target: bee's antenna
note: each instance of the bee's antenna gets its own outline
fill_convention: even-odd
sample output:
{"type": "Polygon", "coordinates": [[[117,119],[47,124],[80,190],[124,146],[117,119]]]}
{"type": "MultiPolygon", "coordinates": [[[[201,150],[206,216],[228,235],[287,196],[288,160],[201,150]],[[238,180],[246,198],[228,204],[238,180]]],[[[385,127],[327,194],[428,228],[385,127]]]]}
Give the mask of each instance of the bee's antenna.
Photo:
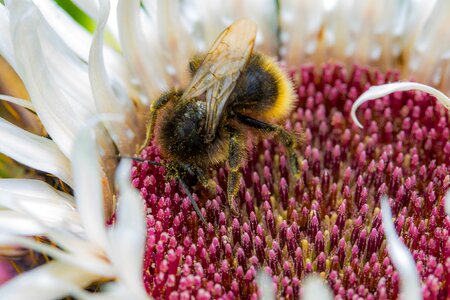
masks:
{"type": "MultiPolygon", "coordinates": [[[[184,190],[184,191],[189,198],[192,205],[196,213],[203,223],[206,225],[207,223],[200,211],[200,210],[197,204],[193,198],[192,194],[191,194],[187,185],[184,181],[180,176],[177,176],[178,181],[180,182],[184,190]]],[[[165,166],[161,163],[156,161],[140,158],[138,157],[126,156],[117,155],[110,158],[120,159],[123,158],[130,159],[141,162],[146,162],[152,165],[159,166],[165,166]]]]}
{"type": "Polygon", "coordinates": [[[151,160],[141,158],[137,157],[127,156],[117,155],[110,158],[112,158],[119,159],[124,158],[133,160],[141,162],[146,162],[152,165],[159,166],[163,166],[163,164],[159,162],[151,160]]]}
{"type": "Polygon", "coordinates": [[[207,223],[200,211],[200,210],[192,195],[189,190],[188,186],[186,184],[180,176],[178,176],[178,179],[182,186],[185,192],[189,198],[194,209],[197,214],[201,220],[206,226],[207,224],[207,223]]]}

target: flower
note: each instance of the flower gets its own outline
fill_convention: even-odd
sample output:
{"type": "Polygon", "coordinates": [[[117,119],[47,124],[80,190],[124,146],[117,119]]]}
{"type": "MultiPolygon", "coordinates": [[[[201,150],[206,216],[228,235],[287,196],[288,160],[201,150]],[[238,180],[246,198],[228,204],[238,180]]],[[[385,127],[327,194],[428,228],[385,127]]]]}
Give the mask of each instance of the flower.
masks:
{"type": "MultiPolygon", "coordinates": [[[[231,218],[225,209],[226,198],[222,187],[226,186],[226,168],[217,168],[214,179],[218,184],[217,196],[199,202],[209,226],[203,227],[176,183],[164,182],[164,168],[137,162],[132,172],[134,186],[139,188],[151,212],[147,217],[148,229],[144,279],[148,291],[156,298],[191,294],[202,297],[254,298],[257,294],[256,277],[259,267],[272,277],[277,287],[276,297],[297,298],[301,281],[310,273],[317,272],[326,280],[337,297],[348,298],[355,296],[374,299],[396,298],[399,294],[401,275],[405,274],[417,280],[406,280],[404,289],[416,296],[420,289],[418,277],[413,276],[416,262],[425,298],[447,297],[448,250],[450,217],[445,214],[443,199],[449,185],[448,160],[442,151],[448,144],[447,110],[428,94],[416,92],[397,92],[377,100],[372,105],[364,104],[361,110],[366,130],[362,130],[351,120],[352,104],[372,84],[397,80],[397,73],[373,73],[356,65],[349,72],[341,65],[328,64],[321,68],[305,67],[291,74],[298,78],[298,106],[285,125],[293,130],[305,129],[301,179],[292,180],[284,151],[273,139],[264,140],[254,147],[244,168],[240,191],[240,217],[231,218]],[[413,253],[410,261],[398,260],[410,254],[399,246],[403,241],[413,253]],[[383,216],[380,210],[381,196],[389,194],[390,204],[384,199],[383,216]],[[390,224],[389,205],[397,219],[390,224]],[[384,232],[388,238],[388,251],[384,239],[384,232]]],[[[161,160],[157,146],[152,145],[140,153],[144,159],[161,160]]],[[[377,91],[373,88],[367,91],[368,97],[377,91]]]]}
{"type": "MultiPolygon", "coordinates": [[[[74,190],[75,199],[41,182],[3,180],[4,192],[0,197],[4,213],[0,221],[11,219],[24,227],[14,229],[10,223],[0,222],[2,244],[20,244],[52,255],[53,261],[19,276],[0,288],[0,293],[11,296],[20,283],[27,282],[36,296],[40,275],[50,284],[42,298],[72,294],[83,299],[92,295],[81,289],[100,279],[114,280],[106,291],[108,296],[120,298],[130,293],[145,299],[142,283],[152,297],[253,298],[258,296],[256,276],[261,267],[262,296],[270,296],[270,276],[277,297],[307,296],[316,285],[329,298],[329,292],[316,279],[300,289],[307,274],[319,273],[337,297],[392,298],[409,290],[417,297],[417,278],[421,279],[423,297],[446,298],[448,289],[449,258],[448,245],[449,216],[445,215],[443,198],[449,181],[446,153],[448,137],[447,111],[428,94],[413,92],[396,92],[360,107],[366,129],[360,130],[350,119],[353,105],[359,96],[371,86],[410,77],[448,92],[448,36],[444,35],[449,9],[447,1],[436,1],[433,6],[423,2],[389,1],[384,7],[375,1],[252,1],[168,1],[160,2],[119,0],[108,18],[109,1],[90,2],[78,1],[85,12],[99,22],[92,38],[52,2],[16,0],[0,7],[1,37],[0,52],[18,72],[31,96],[32,106],[14,97],[6,99],[35,110],[51,139],[31,135],[0,119],[0,130],[8,143],[0,143],[0,150],[26,165],[57,176],[74,190]],[[144,209],[129,185],[124,166],[118,172],[120,192],[119,207],[110,227],[105,228],[104,206],[108,217],[115,207],[112,179],[115,166],[109,158],[117,147],[121,155],[132,154],[142,138],[146,107],[164,88],[185,86],[189,78],[185,70],[189,58],[198,51],[205,51],[220,31],[234,20],[243,17],[252,18],[258,25],[257,48],[269,55],[279,55],[297,86],[298,106],[284,126],[291,130],[305,132],[304,146],[299,151],[303,173],[299,181],[290,177],[283,150],[273,138],[256,143],[244,168],[240,191],[241,216],[232,218],[225,205],[226,167],[220,166],[210,175],[218,183],[217,194],[212,196],[200,189],[196,198],[209,225],[201,225],[191,208],[189,200],[174,182],[166,182],[164,168],[136,162],[132,169],[132,184],[138,188],[145,203],[144,209]],[[103,44],[103,33],[107,29],[118,38],[123,56],[103,44]],[[23,235],[44,235],[59,248],[31,241],[23,235]],[[97,135],[98,150],[92,142],[93,127],[100,119],[104,127],[97,135]],[[140,221],[145,213],[148,220],[145,250],[140,243],[144,237],[140,221]],[[104,114],[120,115],[123,123],[108,121],[104,114]],[[341,61],[343,65],[332,63],[314,67],[306,63],[321,65],[330,58],[341,61]],[[402,247],[402,241],[411,251],[413,259],[399,259],[411,252],[402,247]],[[392,227],[388,209],[390,205],[396,218],[392,227]],[[380,209],[380,200],[385,193],[391,199],[382,201],[383,218],[380,209]],[[49,214],[44,205],[57,209],[58,214],[49,214]]],[[[158,146],[151,144],[140,155],[144,158],[160,160],[158,146]]]]}

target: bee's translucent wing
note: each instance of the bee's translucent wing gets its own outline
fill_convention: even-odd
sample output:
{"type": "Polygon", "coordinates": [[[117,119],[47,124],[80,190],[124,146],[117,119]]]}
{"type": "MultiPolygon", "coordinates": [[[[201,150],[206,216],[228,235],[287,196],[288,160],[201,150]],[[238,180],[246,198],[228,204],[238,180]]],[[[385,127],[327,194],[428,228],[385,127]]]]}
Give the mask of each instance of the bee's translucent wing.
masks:
{"type": "Polygon", "coordinates": [[[230,95],[234,88],[242,70],[245,68],[252,53],[255,41],[256,33],[256,24],[252,21],[244,19],[234,23],[223,31],[214,43],[196,72],[190,84],[181,98],[187,100],[201,95],[206,92],[206,110],[205,131],[207,139],[212,139],[215,133],[217,127],[230,95]]]}

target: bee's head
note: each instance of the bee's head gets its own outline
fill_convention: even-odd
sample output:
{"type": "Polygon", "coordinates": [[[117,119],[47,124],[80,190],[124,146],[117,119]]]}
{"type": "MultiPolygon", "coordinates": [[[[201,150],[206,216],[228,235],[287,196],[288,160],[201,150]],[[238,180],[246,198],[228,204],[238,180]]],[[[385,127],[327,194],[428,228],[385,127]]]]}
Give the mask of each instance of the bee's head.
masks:
{"type": "Polygon", "coordinates": [[[183,161],[188,161],[193,157],[198,154],[200,149],[204,148],[207,144],[204,134],[203,129],[204,124],[206,107],[204,101],[190,101],[174,105],[172,109],[167,110],[167,112],[160,122],[160,128],[158,136],[158,142],[161,146],[164,153],[173,158],[183,161]]]}

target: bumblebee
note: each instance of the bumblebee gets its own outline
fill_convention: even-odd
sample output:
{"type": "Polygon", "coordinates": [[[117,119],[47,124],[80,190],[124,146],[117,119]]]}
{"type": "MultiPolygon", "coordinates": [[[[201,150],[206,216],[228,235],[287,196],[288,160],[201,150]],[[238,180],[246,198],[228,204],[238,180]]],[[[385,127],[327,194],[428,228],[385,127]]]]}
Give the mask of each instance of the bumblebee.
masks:
{"type": "MultiPolygon", "coordinates": [[[[240,167],[246,156],[245,140],[250,131],[261,134],[274,133],[286,148],[292,172],[298,174],[298,165],[295,150],[299,138],[276,123],[288,117],[296,102],[291,83],[288,78],[272,59],[260,53],[253,52],[256,35],[256,23],[245,19],[234,23],[223,31],[206,54],[196,56],[188,63],[192,78],[190,83],[184,90],[172,90],[163,94],[151,104],[149,121],[145,141],[141,148],[145,147],[154,136],[163,156],[171,160],[166,166],[169,177],[180,179],[185,189],[186,185],[182,179],[192,174],[206,188],[210,183],[206,175],[209,167],[228,161],[229,171],[227,186],[228,203],[233,213],[238,214],[232,202],[237,193],[241,175],[240,167]]],[[[194,208],[203,220],[194,201],[194,208]]]]}

